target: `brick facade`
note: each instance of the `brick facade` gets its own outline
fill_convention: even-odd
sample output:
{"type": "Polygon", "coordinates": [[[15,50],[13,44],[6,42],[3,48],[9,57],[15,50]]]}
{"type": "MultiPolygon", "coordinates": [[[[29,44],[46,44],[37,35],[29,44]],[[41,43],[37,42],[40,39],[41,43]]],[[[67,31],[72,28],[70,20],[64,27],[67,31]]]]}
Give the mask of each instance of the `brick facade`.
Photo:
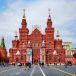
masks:
{"type": "Polygon", "coordinates": [[[27,21],[26,23],[25,13],[24,13],[21,25],[23,26],[19,29],[19,40],[16,34],[14,41],[13,39],[12,42],[12,49],[11,47],[9,51],[10,55],[9,62],[12,63],[22,63],[24,64],[28,61],[26,60],[30,61],[29,60],[32,56],[32,62],[33,64],[38,63],[38,65],[41,61],[47,64],[54,63],[64,63],[65,61],[65,54],[64,49],[62,45],[62,40],[60,39],[55,39],[54,36],[54,28],[52,27],[52,23],[50,15],[50,13],[47,20],[47,27],[45,29],[45,34],[42,34],[40,30],[37,28],[34,29],[30,35],[29,36],[29,31],[27,27],[27,21]],[[29,55],[30,51],[29,53],[29,49],[33,50],[32,51],[32,54],[31,52],[30,57],[29,55]]]}

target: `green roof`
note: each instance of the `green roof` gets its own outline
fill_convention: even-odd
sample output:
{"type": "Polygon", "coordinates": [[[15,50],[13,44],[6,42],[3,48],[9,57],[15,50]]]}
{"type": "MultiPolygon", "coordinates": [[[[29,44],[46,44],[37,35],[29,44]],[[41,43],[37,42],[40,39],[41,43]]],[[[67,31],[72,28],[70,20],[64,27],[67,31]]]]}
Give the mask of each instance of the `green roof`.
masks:
{"type": "Polygon", "coordinates": [[[5,48],[4,37],[2,37],[0,48],[5,48]]]}

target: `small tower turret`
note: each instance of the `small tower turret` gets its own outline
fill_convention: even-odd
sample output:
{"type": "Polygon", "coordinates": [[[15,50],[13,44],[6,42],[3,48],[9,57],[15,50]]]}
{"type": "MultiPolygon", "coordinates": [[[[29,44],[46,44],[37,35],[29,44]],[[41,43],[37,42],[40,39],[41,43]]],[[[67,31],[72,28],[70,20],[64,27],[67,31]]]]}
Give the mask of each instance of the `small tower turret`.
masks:
{"type": "Polygon", "coordinates": [[[60,39],[59,30],[57,30],[56,39],[60,40],[58,39],[60,39]]]}
{"type": "Polygon", "coordinates": [[[4,40],[4,36],[3,35],[1,42],[0,50],[1,58],[1,62],[6,62],[7,60],[7,53],[4,40]]]}
{"type": "Polygon", "coordinates": [[[17,31],[15,33],[15,37],[14,35],[16,42],[18,40],[17,31]]]}

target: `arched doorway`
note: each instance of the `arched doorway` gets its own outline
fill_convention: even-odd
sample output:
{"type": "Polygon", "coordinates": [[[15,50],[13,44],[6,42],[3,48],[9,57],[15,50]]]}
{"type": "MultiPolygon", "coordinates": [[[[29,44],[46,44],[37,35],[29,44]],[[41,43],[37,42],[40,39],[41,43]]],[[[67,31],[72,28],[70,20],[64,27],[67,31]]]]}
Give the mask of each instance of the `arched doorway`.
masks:
{"type": "Polygon", "coordinates": [[[34,64],[39,64],[40,62],[40,49],[33,49],[32,57],[33,63],[34,64]]]}
{"type": "Polygon", "coordinates": [[[38,60],[34,60],[34,64],[39,64],[39,61],[38,60]]]}
{"type": "Polygon", "coordinates": [[[19,58],[17,56],[16,61],[17,64],[19,62],[19,58]]]}
{"type": "Polygon", "coordinates": [[[30,62],[32,65],[32,49],[31,48],[27,48],[26,58],[26,62],[30,62]]]}

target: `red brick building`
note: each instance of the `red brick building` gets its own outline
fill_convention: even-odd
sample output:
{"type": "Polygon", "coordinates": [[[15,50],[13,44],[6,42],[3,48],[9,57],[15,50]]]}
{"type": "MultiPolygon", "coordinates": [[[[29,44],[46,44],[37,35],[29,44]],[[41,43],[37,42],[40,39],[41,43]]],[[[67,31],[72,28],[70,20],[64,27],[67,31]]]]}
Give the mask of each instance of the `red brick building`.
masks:
{"type": "Polygon", "coordinates": [[[43,62],[47,64],[54,63],[64,63],[65,61],[65,54],[64,49],[62,45],[62,41],[63,40],[59,39],[59,35],[57,35],[57,39],[54,38],[54,28],[53,28],[51,19],[50,12],[49,14],[46,25],[48,26],[45,28],[45,34],[42,34],[40,30],[37,28],[33,29],[35,30],[33,31],[32,32],[29,36],[29,31],[27,27],[27,22],[25,17],[25,13],[24,13],[21,24],[21,26],[23,27],[19,28],[19,40],[17,35],[16,35],[14,40],[12,40],[12,48],[10,48],[9,53],[10,54],[9,61],[11,63],[21,63],[25,64],[26,62],[31,61],[34,65],[34,63],[38,63],[43,62]]]}
{"type": "Polygon", "coordinates": [[[76,53],[73,54],[73,59],[72,63],[76,65],[76,53]]]}
{"type": "Polygon", "coordinates": [[[2,37],[0,48],[0,62],[3,63],[7,61],[7,53],[4,41],[4,37],[2,37]]]}

